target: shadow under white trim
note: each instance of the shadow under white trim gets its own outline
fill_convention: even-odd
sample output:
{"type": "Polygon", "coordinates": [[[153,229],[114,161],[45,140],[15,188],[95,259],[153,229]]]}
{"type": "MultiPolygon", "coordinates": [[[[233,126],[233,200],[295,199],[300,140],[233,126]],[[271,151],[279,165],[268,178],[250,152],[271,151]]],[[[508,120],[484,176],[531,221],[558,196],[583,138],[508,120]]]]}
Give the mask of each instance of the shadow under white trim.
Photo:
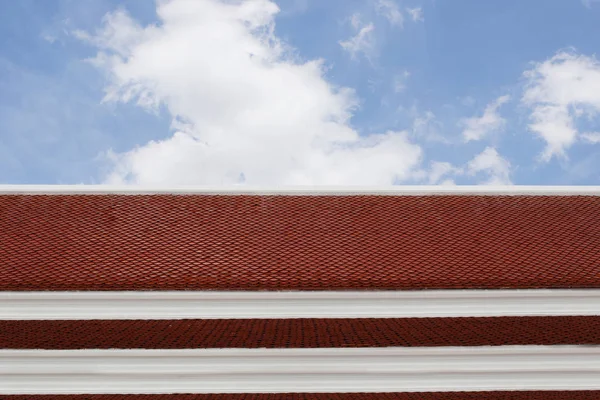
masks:
{"type": "Polygon", "coordinates": [[[295,318],[367,318],[436,317],[497,316],[545,316],[600,315],[600,289],[548,290],[536,289],[532,290],[435,290],[401,291],[251,292],[229,291],[160,291],[150,292],[138,291],[116,292],[0,292],[0,320],[75,320],[102,319],[191,319],[295,318]]]}
{"type": "Polygon", "coordinates": [[[177,350],[0,350],[0,394],[119,393],[169,393],[300,392],[357,392],[499,390],[561,390],[600,389],[600,347],[558,346],[502,346],[496,347],[384,348],[346,349],[245,349],[177,350]]]}

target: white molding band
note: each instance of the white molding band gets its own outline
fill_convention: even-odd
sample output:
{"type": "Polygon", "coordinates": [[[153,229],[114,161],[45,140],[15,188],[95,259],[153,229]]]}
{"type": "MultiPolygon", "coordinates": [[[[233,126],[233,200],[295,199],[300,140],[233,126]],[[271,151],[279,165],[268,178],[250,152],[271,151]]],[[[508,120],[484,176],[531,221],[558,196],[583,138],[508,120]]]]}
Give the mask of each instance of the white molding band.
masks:
{"type": "Polygon", "coordinates": [[[600,389],[600,347],[556,346],[502,346],[495,347],[383,348],[347,349],[243,349],[185,350],[0,350],[0,394],[184,393],[323,392],[449,391],[518,390],[567,390],[600,389]]]}
{"type": "Polygon", "coordinates": [[[224,195],[329,195],[333,196],[356,195],[398,196],[425,195],[494,195],[573,196],[577,195],[600,196],[600,186],[424,186],[396,186],[368,187],[352,186],[344,187],[336,186],[328,187],[314,186],[278,187],[257,187],[241,185],[225,186],[185,186],[173,187],[157,186],[93,185],[0,185],[0,195],[21,194],[31,195],[42,194],[148,194],[201,194],[224,195]]]}
{"type": "Polygon", "coordinates": [[[96,292],[0,292],[0,320],[78,320],[101,319],[192,319],[291,318],[380,318],[425,317],[508,316],[541,316],[600,315],[600,289],[555,290],[532,289],[528,290],[437,290],[401,291],[260,292],[224,291],[158,291],[96,292]]]}

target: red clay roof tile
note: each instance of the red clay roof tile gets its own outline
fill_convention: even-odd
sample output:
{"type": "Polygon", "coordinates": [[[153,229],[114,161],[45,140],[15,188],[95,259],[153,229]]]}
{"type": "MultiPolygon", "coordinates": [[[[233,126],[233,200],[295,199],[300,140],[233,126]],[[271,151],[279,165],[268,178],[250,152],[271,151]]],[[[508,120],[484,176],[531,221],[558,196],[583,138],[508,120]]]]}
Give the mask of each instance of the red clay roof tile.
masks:
{"type": "Polygon", "coordinates": [[[574,317],[499,317],[477,318],[411,318],[389,319],[263,319],[237,320],[99,320],[77,321],[0,321],[0,349],[133,349],[240,348],[319,348],[366,347],[479,346],[522,345],[600,345],[600,316],[578,316],[574,317]]]}
{"type": "Polygon", "coordinates": [[[286,290],[484,288],[600,288],[600,196],[387,196],[365,195],[333,196],[226,195],[73,195],[0,195],[0,290],[286,290]]]}

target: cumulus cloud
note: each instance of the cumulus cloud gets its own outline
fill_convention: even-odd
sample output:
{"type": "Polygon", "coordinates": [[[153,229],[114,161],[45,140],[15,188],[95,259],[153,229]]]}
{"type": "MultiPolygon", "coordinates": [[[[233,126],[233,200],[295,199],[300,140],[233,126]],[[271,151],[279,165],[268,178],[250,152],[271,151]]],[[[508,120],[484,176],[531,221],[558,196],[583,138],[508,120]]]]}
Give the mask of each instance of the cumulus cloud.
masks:
{"type": "Polygon", "coordinates": [[[487,147],[482,152],[474,157],[467,165],[467,171],[471,176],[482,175],[486,178],[479,183],[490,185],[508,185],[512,184],[510,178],[511,168],[510,163],[499,154],[495,148],[487,147]]]}
{"type": "Polygon", "coordinates": [[[392,25],[396,25],[402,27],[404,22],[404,18],[397,4],[392,0],[378,0],[375,4],[376,9],[377,13],[381,15],[387,19],[392,25]]]}
{"type": "Polygon", "coordinates": [[[499,108],[504,104],[510,100],[510,96],[505,95],[498,98],[486,107],[482,116],[463,119],[460,124],[464,127],[462,134],[465,141],[476,141],[482,139],[491,133],[500,130],[504,126],[506,121],[499,113],[499,108]]]}
{"type": "Polygon", "coordinates": [[[499,154],[495,148],[491,147],[486,147],[483,151],[475,156],[462,166],[456,166],[448,162],[432,161],[428,170],[422,170],[420,177],[423,181],[429,184],[454,185],[455,183],[454,179],[458,177],[469,176],[477,181],[478,184],[491,185],[512,185],[510,177],[511,173],[511,166],[509,162],[499,154]]]}
{"type": "Polygon", "coordinates": [[[305,185],[338,184],[386,185],[405,181],[421,161],[421,148],[410,141],[405,132],[391,131],[362,136],[348,123],[357,105],[353,91],[347,88],[335,87],[324,78],[325,67],[321,60],[302,61],[274,34],[274,18],[278,11],[277,4],[268,0],[253,0],[242,2],[223,2],[212,0],[167,0],[156,3],[160,24],[143,26],[121,10],[105,16],[102,28],[93,34],[80,32],[78,36],[98,48],[98,53],[92,62],[107,75],[105,101],[134,103],[151,111],[161,107],[172,117],[173,130],[161,140],[152,141],[122,153],[110,153],[111,171],[105,181],[109,183],[162,184],[301,184],[305,185]]]}
{"type": "Polygon", "coordinates": [[[540,157],[542,161],[548,161],[555,157],[566,157],[566,150],[577,141],[579,134],[577,127],[577,121],[582,115],[593,116],[600,111],[600,64],[595,58],[566,52],[561,52],[543,62],[536,64],[524,74],[528,81],[521,102],[531,109],[529,129],[546,142],[546,146],[540,157]]]}
{"type": "Polygon", "coordinates": [[[407,8],[406,10],[414,22],[420,22],[424,21],[423,12],[422,8],[420,7],[416,7],[414,8],[407,8]]]}
{"type": "Polygon", "coordinates": [[[409,115],[411,115],[413,119],[412,124],[412,133],[414,137],[430,142],[451,143],[443,134],[443,124],[436,116],[433,112],[429,110],[421,114],[414,105],[409,111],[409,115]]]}
{"type": "Polygon", "coordinates": [[[462,175],[464,172],[463,168],[455,167],[451,163],[447,162],[439,162],[435,161],[431,163],[430,169],[428,175],[428,184],[440,184],[445,185],[454,184],[454,180],[450,176],[462,175]]]}
{"type": "Polygon", "coordinates": [[[582,140],[585,142],[593,144],[600,144],[600,132],[589,132],[587,133],[583,133],[581,136],[582,140]]]}
{"type": "Polygon", "coordinates": [[[351,20],[352,25],[358,30],[356,34],[347,40],[339,42],[340,46],[349,53],[351,57],[355,59],[362,53],[368,58],[370,58],[374,49],[374,39],[373,32],[375,28],[373,24],[371,23],[361,26],[359,21],[358,23],[354,17],[351,20]]]}

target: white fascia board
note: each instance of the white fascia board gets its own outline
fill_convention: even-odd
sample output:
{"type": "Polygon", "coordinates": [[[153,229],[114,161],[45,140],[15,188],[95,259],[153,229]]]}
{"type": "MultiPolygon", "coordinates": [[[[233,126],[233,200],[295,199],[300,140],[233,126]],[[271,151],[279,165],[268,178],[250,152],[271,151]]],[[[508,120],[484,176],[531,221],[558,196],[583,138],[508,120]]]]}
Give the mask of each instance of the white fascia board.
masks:
{"type": "Polygon", "coordinates": [[[180,186],[168,187],[164,186],[88,185],[0,185],[0,195],[21,194],[29,195],[44,194],[90,194],[148,195],[155,194],[244,195],[304,195],[335,196],[358,195],[398,196],[445,195],[517,195],[540,196],[600,196],[600,186],[424,186],[392,186],[372,187],[350,186],[298,186],[260,187],[240,185],[226,186],[180,186]]]}
{"type": "Polygon", "coordinates": [[[317,292],[299,291],[277,292],[211,291],[137,291],[115,292],[0,292],[0,320],[77,320],[100,319],[192,319],[297,318],[377,318],[432,317],[505,316],[545,316],[600,315],[600,289],[558,289],[554,290],[532,289],[528,290],[430,290],[408,291],[333,291],[317,292]]]}
{"type": "Polygon", "coordinates": [[[225,349],[179,350],[0,350],[0,394],[186,393],[368,392],[421,391],[545,390],[569,390],[600,389],[600,347],[558,346],[500,346],[494,347],[381,348],[347,349],[225,349]]]}

